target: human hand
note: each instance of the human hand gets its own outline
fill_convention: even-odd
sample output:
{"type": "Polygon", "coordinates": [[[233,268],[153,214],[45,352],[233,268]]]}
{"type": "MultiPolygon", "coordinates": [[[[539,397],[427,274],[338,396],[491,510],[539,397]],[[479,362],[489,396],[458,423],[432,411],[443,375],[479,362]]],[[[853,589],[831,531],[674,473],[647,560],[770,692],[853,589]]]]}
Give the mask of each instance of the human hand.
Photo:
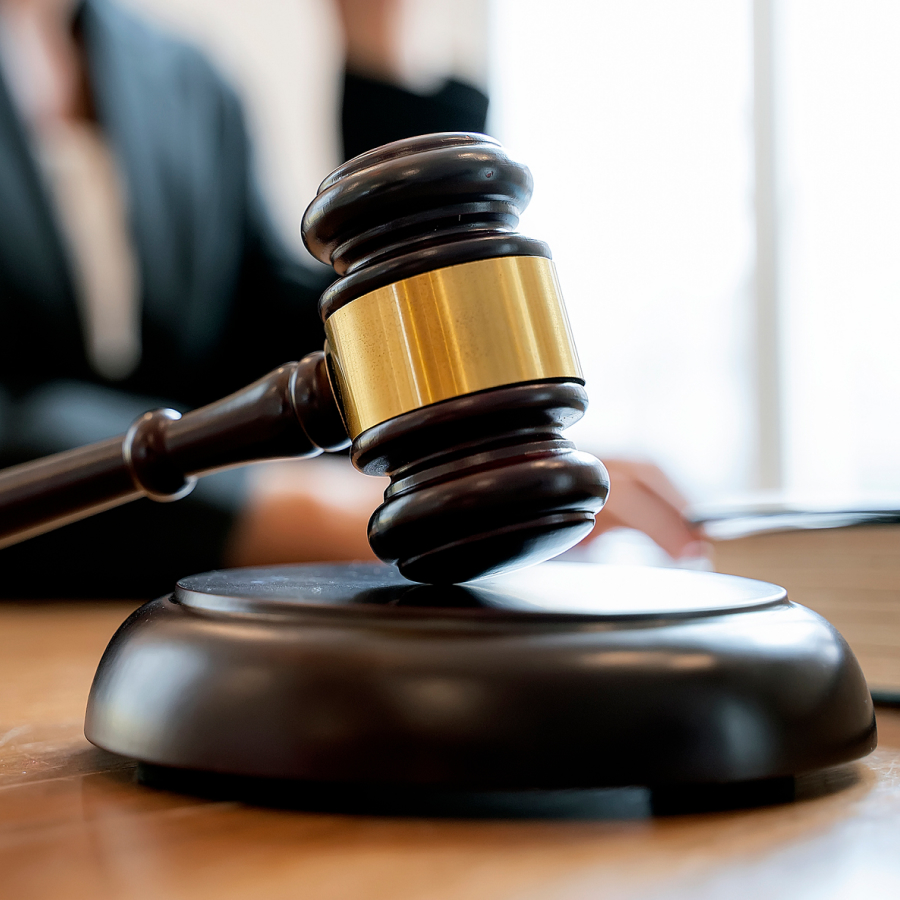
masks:
{"type": "Polygon", "coordinates": [[[591,541],[604,532],[621,527],[636,529],[646,534],[674,559],[702,554],[704,547],[702,533],[685,519],[684,511],[689,504],[660,468],[650,463],[626,459],[603,459],[609,473],[611,487],[608,501],[597,517],[597,523],[586,541],[591,541]]]}
{"type": "Polygon", "coordinates": [[[368,476],[356,471],[347,459],[323,457],[312,461],[280,462],[253,467],[249,496],[230,537],[226,563],[237,566],[356,560],[374,561],[375,557],[367,541],[367,523],[372,513],[382,501],[387,479],[368,476]]]}
{"type": "MultiPolygon", "coordinates": [[[[367,519],[382,501],[386,480],[360,474],[344,459],[323,458],[319,460],[256,466],[249,499],[231,535],[229,565],[258,565],[310,561],[375,560],[366,536],[367,519]]],[[[662,471],[650,463],[624,459],[604,459],[611,481],[610,497],[586,542],[613,528],[625,527],[641,530],[674,558],[700,554],[704,547],[701,533],[683,518],[687,502],[662,471]]]]}

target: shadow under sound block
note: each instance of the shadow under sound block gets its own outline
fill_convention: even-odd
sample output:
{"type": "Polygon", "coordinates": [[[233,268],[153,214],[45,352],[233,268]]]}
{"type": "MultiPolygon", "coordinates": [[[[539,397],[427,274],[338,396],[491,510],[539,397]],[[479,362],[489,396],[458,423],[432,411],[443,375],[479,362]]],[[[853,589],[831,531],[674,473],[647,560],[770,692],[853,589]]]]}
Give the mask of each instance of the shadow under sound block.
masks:
{"type": "Polygon", "coordinates": [[[711,573],[547,562],[534,568],[457,586],[413,585],[392,569],[378,564],[308,565],[211,572],[183,579],[173,594],[144,605],[116,633],[102,658],[90,696],[84,733],[93,744],[156,768],[335,784],[501,790],[505,789],[723,784],[788,777],[859,758],[875,748],[876,736],[872,701],[855,657],[839,634],[820,616],[789,601],[783,589],[767,583],[711,573]]]}

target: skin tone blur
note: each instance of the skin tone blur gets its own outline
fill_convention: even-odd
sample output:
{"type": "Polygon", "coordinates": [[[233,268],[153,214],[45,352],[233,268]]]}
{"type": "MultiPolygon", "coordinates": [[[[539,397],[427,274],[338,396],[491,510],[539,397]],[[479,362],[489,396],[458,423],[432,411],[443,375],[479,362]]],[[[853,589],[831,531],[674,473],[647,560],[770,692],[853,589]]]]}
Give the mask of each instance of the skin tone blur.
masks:
{"type": "Polygon", "coordinates": [[[17,52],[14,63],[23,63],[27,68],[27,77],[22,80],[27,86],[33,115],[39,126],[52,124],[55,120],[94,119],[82,50],[72,32],[70,22],[77,0],[0,0],[5,26],[11,33],[17,52]]]}
{"type": "MultiPolygon", "coordinates": [[[[302,561],[374,558],[366,538],[366,522],[380,502],[387,480],[361,475],[342,459],[278,463],[254,468],[250,496],[232,534],[228,555],[233,566],[302,561]]],[[[75,0],[0,0],[0,9],[17,45],[17,60],[27,62],[30,99],[38,127],[60,120],[94,120],[84,52],[70,26],[75,0]]],[[[612,486],[609,500],[589,540],[612,528],[630,527],[644,532],[674,558],[703,553],[700,536],[683,518],[687,502],[660,469],[650,463],[621,459],[605,459],[612,486]]],[[[348,66],[356,71],[389,81],[398,78],[401,0],[336,0],[335,6],[343,32],[348,66]]]]}

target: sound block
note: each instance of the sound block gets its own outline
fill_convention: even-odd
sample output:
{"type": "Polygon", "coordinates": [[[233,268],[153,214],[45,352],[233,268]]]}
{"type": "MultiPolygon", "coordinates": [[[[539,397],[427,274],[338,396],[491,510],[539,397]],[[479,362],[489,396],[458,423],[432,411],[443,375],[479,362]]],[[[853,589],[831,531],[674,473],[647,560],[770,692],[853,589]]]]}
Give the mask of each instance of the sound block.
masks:
{"type": "Polygon", "coordinates": [[[858,664],[843,638],[820,616],[789,601],[783,588],[762,582],[711,573],[566,563],[548,564],[456,587],[415,585],[379,564],[311,565],[218,571],[183,579],[173,594],[144,605],[121,626],[103,656],[90,693],[84,733],[95,745],[153,766],[265,778],[406,787],[421,785],[490,790],[648,785],[721,784],[791,776],[862,757],[876,746],[873,704],[858,664]]]}

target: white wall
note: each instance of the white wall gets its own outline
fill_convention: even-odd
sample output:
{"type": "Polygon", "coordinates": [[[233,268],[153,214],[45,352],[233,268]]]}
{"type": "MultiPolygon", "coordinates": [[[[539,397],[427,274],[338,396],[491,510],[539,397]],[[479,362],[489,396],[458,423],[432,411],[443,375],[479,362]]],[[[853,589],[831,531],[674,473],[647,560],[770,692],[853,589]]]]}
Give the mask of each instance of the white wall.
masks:
{"type": "Polygon", "coordinates": [[[242,94],[254,138],[261,180],[278,226],[294,248],[300,250],[299,221],[319,182],[338,162],[337,102],[342,56],[337,22],[332,5],[324,0],[126,0],[150,18],[203,47],[242,94]]]}

